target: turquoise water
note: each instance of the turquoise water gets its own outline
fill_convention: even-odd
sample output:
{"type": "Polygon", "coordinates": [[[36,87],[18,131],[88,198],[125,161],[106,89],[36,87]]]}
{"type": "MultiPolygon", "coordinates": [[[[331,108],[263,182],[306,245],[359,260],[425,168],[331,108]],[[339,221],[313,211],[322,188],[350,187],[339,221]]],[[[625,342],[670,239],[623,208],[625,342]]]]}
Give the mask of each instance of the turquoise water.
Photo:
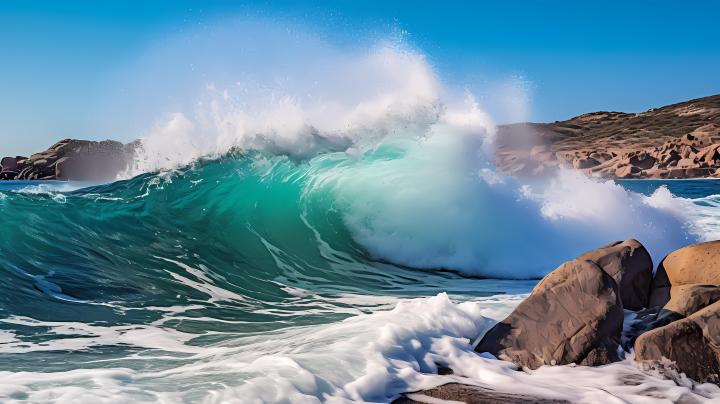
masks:
{"type": "MultiPolygon", "coordinates": [[[[506,316],[531,290],[538,278],[568,259],[619,236],[633,236],[634,223],[585,233],[583,219],[547,217],[542,209],[562,212],[547,195],[521,198],[513,178],[463,177],[466,167],[484,163],[441,142],[424,161],[425,138],[387,140],[359,153],[327,153],[303,162],[253,152],[199,160],[183,168],[106,184],[15,182],[0,182],[0,396],[4,402],[276,402],[389,401],[416,385],[416,377],[401,376],[408,365],[421,375],[432,374],[433,358],[476,356],[469,343],[494,322],[506,316]],[[441,346],[455,346],[454,355],[441,346]]],[[[675,216],[652,209],[631,207],[630,214],[663,222],[640,230],[638,238],[673,229],[675,216]]],[[[588,191],[614,195],[602,203],[643,203],[620,187],[582,182],[588,191]]],[[[654,248],[692,242],[682,233],[670,232],[654,248]]],[[[667,187],[679,196],[693,197],[698,188],[677,188],[667,187]]],[[[629,189],[650,185],[637,182],[622,185],[629,189]]],[[[516,382],[543,385],[543,380],[516,382]]]]}
{"type": "MultiPolygon", "coordinates": [[[[207,161],[161,175],[141,175],[130,180],[62,192],[52,191],[60,186],[85,185],[20,182],[2,183],[0,268],[1,272],[0,317],[25,317],[37,322],[79,322],[107,327],[162,322],[162,326],[192,335],[187,344],[203,346],[268,334],[283,329],[336,322],[348,317],[385,307],[396,298],[409,298],[446,292],[462,300],[529,288],[535,281],[510,285],[477,279],[471,282],[452,272],[415,270],[374,260],[351,236],[325,192],[306,195],[302,179],[308,172],[283,158],[270,162],[255,158],[232,156],[216,161],[207,161]],[[166,311],[151,308],[181,307],[182,319],[166,318],[166,311]]],[[[87,367],[88,362],[103,358],[102,367],[118,366],[115,361],[135,355],[141,350],[132,346],[101,344],[73,352],[70,362],[63,350],[0,353],[4,371],[65,371],[87,367]]],[[[42,324],[0,323],[0,329],[13,330],[15,338],[39,346],[52,339],[54,345],[78,335],[58,335],[42,324]]],[[[176,367],[177,362],[162,363],[137,360],[121,364],[132,369],[176,367]]]]}

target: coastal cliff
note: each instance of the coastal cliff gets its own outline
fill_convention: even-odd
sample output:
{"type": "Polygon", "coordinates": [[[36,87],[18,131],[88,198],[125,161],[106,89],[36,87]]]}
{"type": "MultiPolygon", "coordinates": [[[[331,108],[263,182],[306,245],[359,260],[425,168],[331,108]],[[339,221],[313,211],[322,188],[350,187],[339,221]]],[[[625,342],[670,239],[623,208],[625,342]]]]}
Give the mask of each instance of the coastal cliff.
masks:
{"type": "MultiPolygon", "coordinates": [[[[520,123],[498,126],[497,136],[493,143],[495,150],[494,164],[501,172],[521,178],[553,176],[562,166],[575,168],[592,177],[612,179],[650,178],[656,179],[705,178],[720,178],[720,94],[659,108],[636,114],[617,112],[592,112],[562,122],[546,123],[520,123]]],[[[45,151],[28,157],[19,156],[2,158],[0,162],[0,180],[111,180],[131,165],[140,146],[139,140],[125,145],[111,140],[97,142],[66,138],[45,151]]]]}
{"type": "Polygon", "coordinates": [[[633,114],[618,112],[597,112],[585,114],[565,121],[546,124],[532,123],[522,123],[499,126],[495,146],[495,164],[502,172],[522,178],[553,175],[561,166],[575,167],[589,176],[612,179],[619,178],[651,178],[660,179],[720,177],[720,94],[633,114]]]}
{"type": "Polygon", "coordinates": [[[64,180],[93,181],[114,180],[120,172],[126,171],[132,163],[137,149],[140,145],[139,141],[126,144],[117,141],[107,140],[100,142],[70,139],[65,139],[55,144],[43,152],[34,154],[30,157],[17,156],[13,157],[5,157],[0,160],[0,180],[64,180]]]}

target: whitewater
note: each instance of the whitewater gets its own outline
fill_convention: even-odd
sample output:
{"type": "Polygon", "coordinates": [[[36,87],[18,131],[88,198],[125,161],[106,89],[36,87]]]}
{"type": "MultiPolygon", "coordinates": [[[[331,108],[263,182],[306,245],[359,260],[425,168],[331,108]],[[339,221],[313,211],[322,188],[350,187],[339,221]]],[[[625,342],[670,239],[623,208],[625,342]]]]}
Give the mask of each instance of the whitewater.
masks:
{"type": "Polygon", "coordinates": [[[593,180],[569,169],[550,179],[525,182],[496,171],[493,162],[495,125],[469,90],[450,90],[423,53],[398,41],[380,41],[350,53],[328,46],[315,53],[324,63],[298,62],[297,76],[268,73],[262,67],[223,86],[211,81],[201,90],[193,114],[165,113],[143,138],[137,161],[115,182],[108,184],[60,183],[0,183],[0,401],[10,403],[389,403],[402,394],[459,380],[500,391],[582,403],[718,402],[720,387],[668,380],[641,372],[629,351],[622,362],[597,368],[566,365],[519,372],[515,365],[472,351],[481,336],[526,298],[538,280],[566,261],[611,242],[634,238],[644,243],[656,263],[673,250],[695,242],[719,238],[720,198],[709,185],[700,196],[667,182],[643,191],[637,185],[593,180]],[[438,376],[437,363],[455,370],[455,376],[438,376]]]}

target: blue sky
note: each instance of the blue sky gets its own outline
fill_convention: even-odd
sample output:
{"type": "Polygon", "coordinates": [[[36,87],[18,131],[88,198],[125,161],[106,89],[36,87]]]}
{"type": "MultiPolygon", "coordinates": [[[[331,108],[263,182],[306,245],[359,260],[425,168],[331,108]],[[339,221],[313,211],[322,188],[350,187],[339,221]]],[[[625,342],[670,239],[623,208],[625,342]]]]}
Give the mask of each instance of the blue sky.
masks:
{"type": "Polygon", "coordinates": [[[649,1],[621,2],[556,1],[509,2],[365,1],[304,2],[288,1],[258,3],[189,1],[20,2],[4,0],[0,6],[0,156],[39,152],[62,138],[131,140],[144,134],[165,112],[189,111],[199,98],[199,91],[209,82],[231,82],[254,62],[285,69],[316,40],[354,51],[381,37],[402,34],[409,44],[425,53],[448,88],[466,88],[481,98],[480,105],[500,124],[521,120],[549,122],[599,110],[638,112],[655,107],[720,93],[720,32],[717,27],[720,2],[678,2],[649,1]],[[262,29],[278,32],[301,30],[305,47],[264,56],[262,29]],[[514,107],[516,100],[507,98],[507,87],[524,100],[527,108],[520,115],[514,107]],[[249,23],[262,27],[246,38],[242,29],[249,23]],[[246,57],[248,48],[254,48],[255,59],[246,57]]]}

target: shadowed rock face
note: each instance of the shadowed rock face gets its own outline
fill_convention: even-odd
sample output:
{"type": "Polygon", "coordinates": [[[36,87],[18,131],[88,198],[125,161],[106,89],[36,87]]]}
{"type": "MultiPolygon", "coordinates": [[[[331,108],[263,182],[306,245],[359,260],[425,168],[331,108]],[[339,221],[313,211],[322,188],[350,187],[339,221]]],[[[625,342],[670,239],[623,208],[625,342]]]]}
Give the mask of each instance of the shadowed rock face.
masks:
{"type": "Polygon", "coordinates": [[[657,328],[678,320],[687,317],[712,304],[720,300],[720,287],[709,285],[683,285],[670,287],[670,300],[662,307],[652,328],[657,328]]]}
{"type": "Polygon", "coordinates": [[[604,364],[619,360],[617,353],[623,321],[623,311],[616,282],[595,263],[585,260],[575,260],[564,264],[543,279],[535,288],[530,296],[524,301],[504,320],[493,327],[483,338],[476,348],[476,352],[488,352],[500,359],[511,362],[522,368],[536,369],[544,365],[563,365],[571,363],[582,363],[587,357],[592,356],[585,364],[604,364]],[[604,357],[603,363],[597,363],[604,357]]]}
{"type": "Polygon", "coordinates": [[[429,402],[441,402],[437,400],[460,402],[468,404],[491,404],[495,403],[510,404],[530,403],[543,404],[559,404],[570,403],[569,401],[538,398],[526,395],[516,394],[509,394],[487,389],[481,387],[456,383],[451,383],[431,389],[424,390],[413,393],[407,393],[403,396],[393,401],[392,404],[426,404],[429,402]]]}
{"type": "Polygon", "coordinates": [[[636,360],[646,369],[658,370],[662,373],[667,372],[669,367],[673,367],[677,373],[685,373],[687,377],[702,382],[720,383],[720,302],[717,302],[685,318],[675,321],[667,325],[642,334],[635,343],[636,360]]]}
{"type": "Polygon", "coordinates": [[[581,255],[577,260],[588,260],[594,262],[616,281],[619,287],[623,308],[635,311],[648,307],[649,293],[649,286],[652,280],[653,265],[651,257],[642,244],[635,240],[631,239],[622,242],[617,242],[581,255]]]}
{"type": "Polygon", "coordinates": [[[639,310],[646,306],[649,299],[649,288],[652,277],[653,262],[646,250],[638,241],[630,239],[622,242],[616,242],[581,255],[576,260],[565,263],[538,283],[529,297],[524,301],[504,320],[493,327],[483,338],[476,348],[476,352],[488,352],[500,359],[509,361],[522,368],[536,369],[543,365],[562,365],[572,363],[589,366],[603,365],[619,360],[617,353],[624,319],[623,310],[625,299],[633,310],[639,310]]]}
{"type": "Polygon", "coordinates": [[[495,144],[495,164],[501,171],[520,177],[551,175],[562,165],[576,168],[589,175],[607,178],[694,178],[714,176],[720,164],[720,94],[664,107],[637,114],[630,114],[618,112],[598,112],[585,114],[566,121],[549,124],[524,123],[499,126],[495,144]]]}
{"type": "Polygon", "coordinates": [[[671,300],[671,286],[697,285],[720,286],[720,241],[711,241],[711,242],[695,244],[678,250],[671,253],[661,261],[651,284],[650,301],[650,306],[664,306],[671,300]]]}
{"type": "Polygon", "coordinates": [[[720,240],[688,246],[673,252],[663,259],[659,265],[651,286],[650,305],[661,307],[651,330],[640,335],[634,343],[636,358],[646,370],[652,370],[673,379],[680,373],[699,382],[709,382],[720,384],[720,240]]]}

